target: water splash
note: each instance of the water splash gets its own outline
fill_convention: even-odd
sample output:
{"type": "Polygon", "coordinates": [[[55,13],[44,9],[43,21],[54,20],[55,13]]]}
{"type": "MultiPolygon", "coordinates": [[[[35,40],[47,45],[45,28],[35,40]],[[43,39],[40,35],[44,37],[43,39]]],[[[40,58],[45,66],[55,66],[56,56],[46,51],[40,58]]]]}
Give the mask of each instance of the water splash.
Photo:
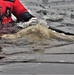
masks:
{"type": "Polygon", "coordinates": [[[46,24],[44,23],[46,22],[40,21],[39,22],[37,25],[33,25],[21,30],[18,32],[14,34],[6,34],[2,36],[1,37],[5,39],[12,39],[21,38],[25,37],[23,38],[28,38],[30,40],[35,41],[39,42],[37,41],[42,41],[47,39],[51,40],[49,39],[54,39],[68,41],[74,41],[74,36],[68,35],[62,34],[64,33],[59,33],[53,30],[47,28],[46,24]]]}

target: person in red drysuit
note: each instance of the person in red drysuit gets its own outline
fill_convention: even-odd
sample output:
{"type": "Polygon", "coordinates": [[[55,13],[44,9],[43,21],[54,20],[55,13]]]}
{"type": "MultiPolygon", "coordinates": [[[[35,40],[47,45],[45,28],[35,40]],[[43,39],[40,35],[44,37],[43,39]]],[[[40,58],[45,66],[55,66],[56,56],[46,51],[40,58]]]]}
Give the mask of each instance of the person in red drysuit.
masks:
{"type": "MultiPolygon", "coordinates": [[[[13,21],[11,17],[11,14],[15,15],[15,17],[16,17],[18,21],[25,22],[27,22],[31,19],[35,17],[28,12],[28,11],[22,4],[19,0],[0,0],[0,34],[14,33],[16,32],[16,28],[14,26],[13,21]]],[[[31,20],[30,24],[33,20],[34,22],[36,19],[32,20],[31,20]]]]}

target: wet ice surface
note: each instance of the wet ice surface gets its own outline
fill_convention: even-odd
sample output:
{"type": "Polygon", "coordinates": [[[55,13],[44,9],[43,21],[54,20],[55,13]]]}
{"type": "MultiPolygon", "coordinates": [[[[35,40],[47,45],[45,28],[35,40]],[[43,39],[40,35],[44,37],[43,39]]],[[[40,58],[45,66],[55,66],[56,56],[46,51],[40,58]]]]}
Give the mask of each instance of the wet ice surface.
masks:
{"type": "MultiPolygon", "coordinates": [[[[69,42],[60,40],[56,40],[54,39],[50,40],[48,39],[43,42],[38,42],[36,43],[32,41],[28,41],[26,38],[22,38],[20,39],[12,40],[8,40],[0,39],[0,46],[2,47],[2,51],[0,55],[4,57],[4,58],[0,60],[0,74],[7,75],[5,74],[9,75],[12,74],[16,75],[20,74],[21,75],[26,74],[31,75],[52,74],[74,74],[74,44],[73,42],[69,42]]],[[[26,1],[21,0],[28,8],[28,9],[32,10],[32,14],[34,14],[39,18],[46,20],[48,22],[48,26],[53,28],[61,30],[69,33],[74,34],[74,1],[72,0],[65,0],[67,1],[59,0],[48,0],[49,3],[48,4],[44,4],[41,0],[24,0],[26,1]],[[63,17],[61,20],[57,19],[56,21],[57,14],[58,15],[64,16],[63,17]],[[56,15],[52,17],[53,14],[54,15],[55,13],[56,15]],[[47,16],[52,16],[51,17],[51,18],[47,16]]]]}
{"type": "MultiPolygon", "coordinates": [[[[66,64],[61,64],[57,65],[59,64],[54,65],[56,64],[51,64],[47,63],[46,65],[46,63],[40,64],[42,63],[35,64],[37,63],[22,63],[18,64],[20,63],[16,64],[17,63],[10,65],[7,66],[6,64],[5,67],[9,67],[7,68],[9,69],[4,68],[4,71],[2,71],[6,74],[7,73],[7,74],[13,74],[16,75],[16,74],[20,75],[25,74],[30,74],[34,75],[38,74],[42,75],[43,73],[43,75],[47,74],[45,75],[50,74],[61,74],[59,73],[63,74],[66,74],[66,71],[69,70],[67,73],[70,74],[74,74],[73,68],[74,66],[70,65],[72,64],[67,65],[69,64],[64,65],[66,64]],[[10,72],[8,73],[7,72],[7,70],[10,72]],[[57,66],[57,70],[56,68],[57,66]],[[61,68],[60,69],[60,67],[61,67],[61,68]],[[46,69],[45,70],[45,68],[46,68],[46,69]],[[66,68],[67,68],[67,69],[66,70],[66,68]],[[5,71],[5,69],[6,69],[6,70],[5,71]],[[15,73],[13,73],[13,72],[14,72],[15,73]]],[[[3,70],[3,67],[2,68],[3,70]]]]}

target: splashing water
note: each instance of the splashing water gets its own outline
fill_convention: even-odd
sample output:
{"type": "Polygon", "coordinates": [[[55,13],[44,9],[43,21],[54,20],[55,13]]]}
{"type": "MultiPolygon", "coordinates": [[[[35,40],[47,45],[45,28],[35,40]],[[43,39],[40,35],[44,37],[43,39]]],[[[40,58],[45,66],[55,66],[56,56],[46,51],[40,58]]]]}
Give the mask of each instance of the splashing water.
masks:
{"type": "Polygon", "coordinates": [[[74,39],[74,36],[68,35],[67,35],[60,33],[57,32],[47,28],[45,22],[41,21],[39,21],[37,25],[33,25],[21,30],[18,32],[14,34],[5,34],[2,36],[1,37],[5,39],[10,39],[23,38],[21,37],[27,38],[32,41],[42,41],[47,39],[51,40],[49,39],[54,39],[68,41],[72,41],[73,43],[74,39]]]}

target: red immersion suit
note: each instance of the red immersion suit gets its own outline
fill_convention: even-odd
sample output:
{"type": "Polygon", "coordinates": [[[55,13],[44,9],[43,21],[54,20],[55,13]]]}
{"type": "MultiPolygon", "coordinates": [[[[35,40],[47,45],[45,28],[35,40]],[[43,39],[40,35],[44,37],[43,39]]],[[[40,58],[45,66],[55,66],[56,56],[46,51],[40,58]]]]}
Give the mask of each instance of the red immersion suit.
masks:
{"type": "MultiPolygon", "coordinates": [[[[19,0],[0,0],[0,30],[3,28],[5,29],[4,26],[7,25],[6,27],[11,26],[10,24],[7,23],[12,23],[13,21],[11,17],[11,13],[14,14],[19,21],[24,21],[25,22],[25,21],[28,21],[30,18],[34,17],[27,10],[21,3],[19,0]],[[8,25],[7,25],[8,24],[8,25]]],[[[7,29],[8,30],[8,29],[7,29]]],[[[2,30],[3,31],[3,30],[2,30]]],[[[6,32],[7,33],[7,32],[6,32]]]]}

